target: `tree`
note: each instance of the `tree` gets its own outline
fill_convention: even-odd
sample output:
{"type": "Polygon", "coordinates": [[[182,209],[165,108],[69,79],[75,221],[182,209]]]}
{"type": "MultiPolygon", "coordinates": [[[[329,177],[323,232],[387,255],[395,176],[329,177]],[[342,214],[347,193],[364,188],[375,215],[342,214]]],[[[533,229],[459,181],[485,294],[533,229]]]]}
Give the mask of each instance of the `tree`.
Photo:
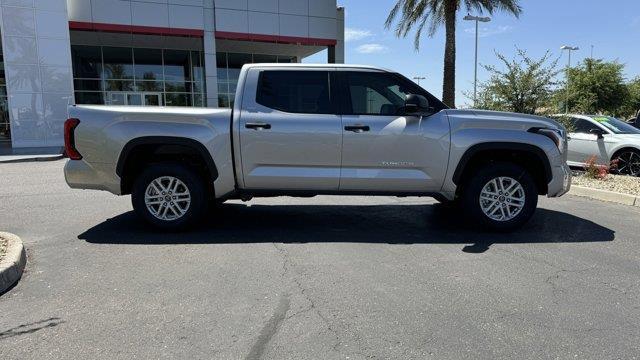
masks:
{"type": "Polygon", "coordinates": [[[492,15],[496,10],[504,11],[518,17],[522,10],[519,4],[519,0],[398,0],[390,12],[385,23],[385,28],[390,28],[398,17],[395,32],[397,37],[405,37],[415,27],[415,34],[414,45],[417,51],[419,48],[421,35],[426,25],[429,37],[433,37],[441,25],[445,26],[445,39],[443,86],[443,102],[450,106],[455,108],[455,71],[456,49],[455,33],[457,12],[463,5],[467,12],[477,12],[481,13],[485,11],[492,15]]]}
{"type": "Polygon", "coordinates": [[[483,66],[490,74],[490,80],[480,84],[477,108],[483,109],[507,111],[532,114],[548,108],[556,83],[555,79],[559,72],[557,65],[558,60],[550,61],[550,54],[547,50],[544,56],[539,59],[533,59],[527,55],[526,51],[517,48],[517,56],[509,61],[503,54],[495,53],[505,69],[499,69],[495,66],[483,66]]]}
{"type": "Polygon", "coordinates": [[[624,65],[617,62],[605,62],[599,59],[586,59],[577,66],[568,70],[569,92],[569,108],[573,111],[590,114],[604,113],[609,115],[620,116],[624,106],[629,94],[629,88],[626,86],[623,75],[624,65]]]}
{"type": "Polygon", "coordinates": [[[621,111],[621,115],[626,119],[627,118],[635,117],[640,109],[640,77],[637,77],[631,81],[627,85],[627,93],[628,95],[624,105],[621,111]]]}

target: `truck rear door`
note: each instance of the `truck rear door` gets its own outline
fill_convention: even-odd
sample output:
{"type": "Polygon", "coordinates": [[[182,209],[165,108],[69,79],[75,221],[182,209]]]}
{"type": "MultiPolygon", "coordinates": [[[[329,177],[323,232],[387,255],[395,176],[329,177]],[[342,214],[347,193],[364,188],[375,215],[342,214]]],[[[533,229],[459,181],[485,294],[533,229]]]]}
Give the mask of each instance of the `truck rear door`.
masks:
{"type": "Polygon", "coordinates": [[[242,103],[242,109],[238,123],[240,150],[242,174],[245,189],[272,190],[337,190],[339,185],[342,141],[341,117],[336,112],[331,90],[330,71],[320,68],[299,68],[295,69],[275,68],[252,68],[247,75],[242,103]]]}

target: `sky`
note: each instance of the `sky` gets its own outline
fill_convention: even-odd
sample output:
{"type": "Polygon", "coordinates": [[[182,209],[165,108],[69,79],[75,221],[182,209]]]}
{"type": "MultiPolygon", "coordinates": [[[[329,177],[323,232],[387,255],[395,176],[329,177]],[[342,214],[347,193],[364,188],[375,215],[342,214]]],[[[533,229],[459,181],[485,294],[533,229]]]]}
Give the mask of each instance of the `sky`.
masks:
{"type": "MultiPolygon", "coordinates": [[[[640,0],[519,0],[524,12],[517,18],[501,13],[495,13],[490,23],[480,23],[478,61],[480,65],[499,65],[495,52],[503,54],[510,58],[514,56],[517,48],[521,48],[534,58],[542,57],[548,49],[554,59],[559,58],[559,66],[567,66],[567,53],[559,50],[562,45],[579,46],[580,50],[572,52],[572,66],[590,56],[593,44],[593,57],[626,64],[625,75],[628,80],[640,75],[640,0]]],[[[444,27],[431,39],[424,33],[419,51],[415,51],[413,44],[413,32],[405,39],[396,38],[393,31],[384,28],[384,20],[397,0],[338,0],[338,6],[345,6],[345,62],[349,64],[363,64],[383,67],[397,71],[410,78],[418,76],[427,78],[419,84],[441,99],[444,44],[444,27]]],[[[471,106],[473,100],[464,94],[471,96],[473,88],[475,28],[474,22],[461,20],[466,13],[463,9],[459,14],[457,25],[456,102],[457,107],[471,106]]],[[[307,58],[303,62],[326,62],[326,51],[307,58]]],[[[478,66],[478,82],[488,79],[487,71],[478,66]]]]}

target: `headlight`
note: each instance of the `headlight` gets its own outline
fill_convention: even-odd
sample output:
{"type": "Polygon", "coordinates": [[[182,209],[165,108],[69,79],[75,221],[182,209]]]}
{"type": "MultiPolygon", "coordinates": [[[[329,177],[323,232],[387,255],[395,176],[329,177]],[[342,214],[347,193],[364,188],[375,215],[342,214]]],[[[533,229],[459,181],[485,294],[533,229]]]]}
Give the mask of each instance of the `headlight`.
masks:
{"type": "Polygon", "coordinates": [[[567,146],[567,140],[566,133],[563,129],[540,128],[533,128],[528,131],[545,136],[551,139],[556,145],[561,153],[565,153],[567,146]]]}

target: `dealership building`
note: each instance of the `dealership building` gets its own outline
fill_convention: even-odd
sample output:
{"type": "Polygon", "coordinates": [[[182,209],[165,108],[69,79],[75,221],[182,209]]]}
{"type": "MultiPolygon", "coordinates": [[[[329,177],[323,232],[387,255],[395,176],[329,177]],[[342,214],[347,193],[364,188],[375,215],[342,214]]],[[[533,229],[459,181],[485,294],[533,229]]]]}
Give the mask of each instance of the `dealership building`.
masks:
{"type": "Polygon", "coordinates": [[[292,63],[326,49],[328,63],[344,63],[344,9],[336,6],[336,0],[0,0],[1,51],[0,56],[0,148],[58,147],[63,144],[63,122],[67,119],[67,104],[86,104],[154,106],[230,107],[233,103],[240,68],[247,63],[292,63]]]}

